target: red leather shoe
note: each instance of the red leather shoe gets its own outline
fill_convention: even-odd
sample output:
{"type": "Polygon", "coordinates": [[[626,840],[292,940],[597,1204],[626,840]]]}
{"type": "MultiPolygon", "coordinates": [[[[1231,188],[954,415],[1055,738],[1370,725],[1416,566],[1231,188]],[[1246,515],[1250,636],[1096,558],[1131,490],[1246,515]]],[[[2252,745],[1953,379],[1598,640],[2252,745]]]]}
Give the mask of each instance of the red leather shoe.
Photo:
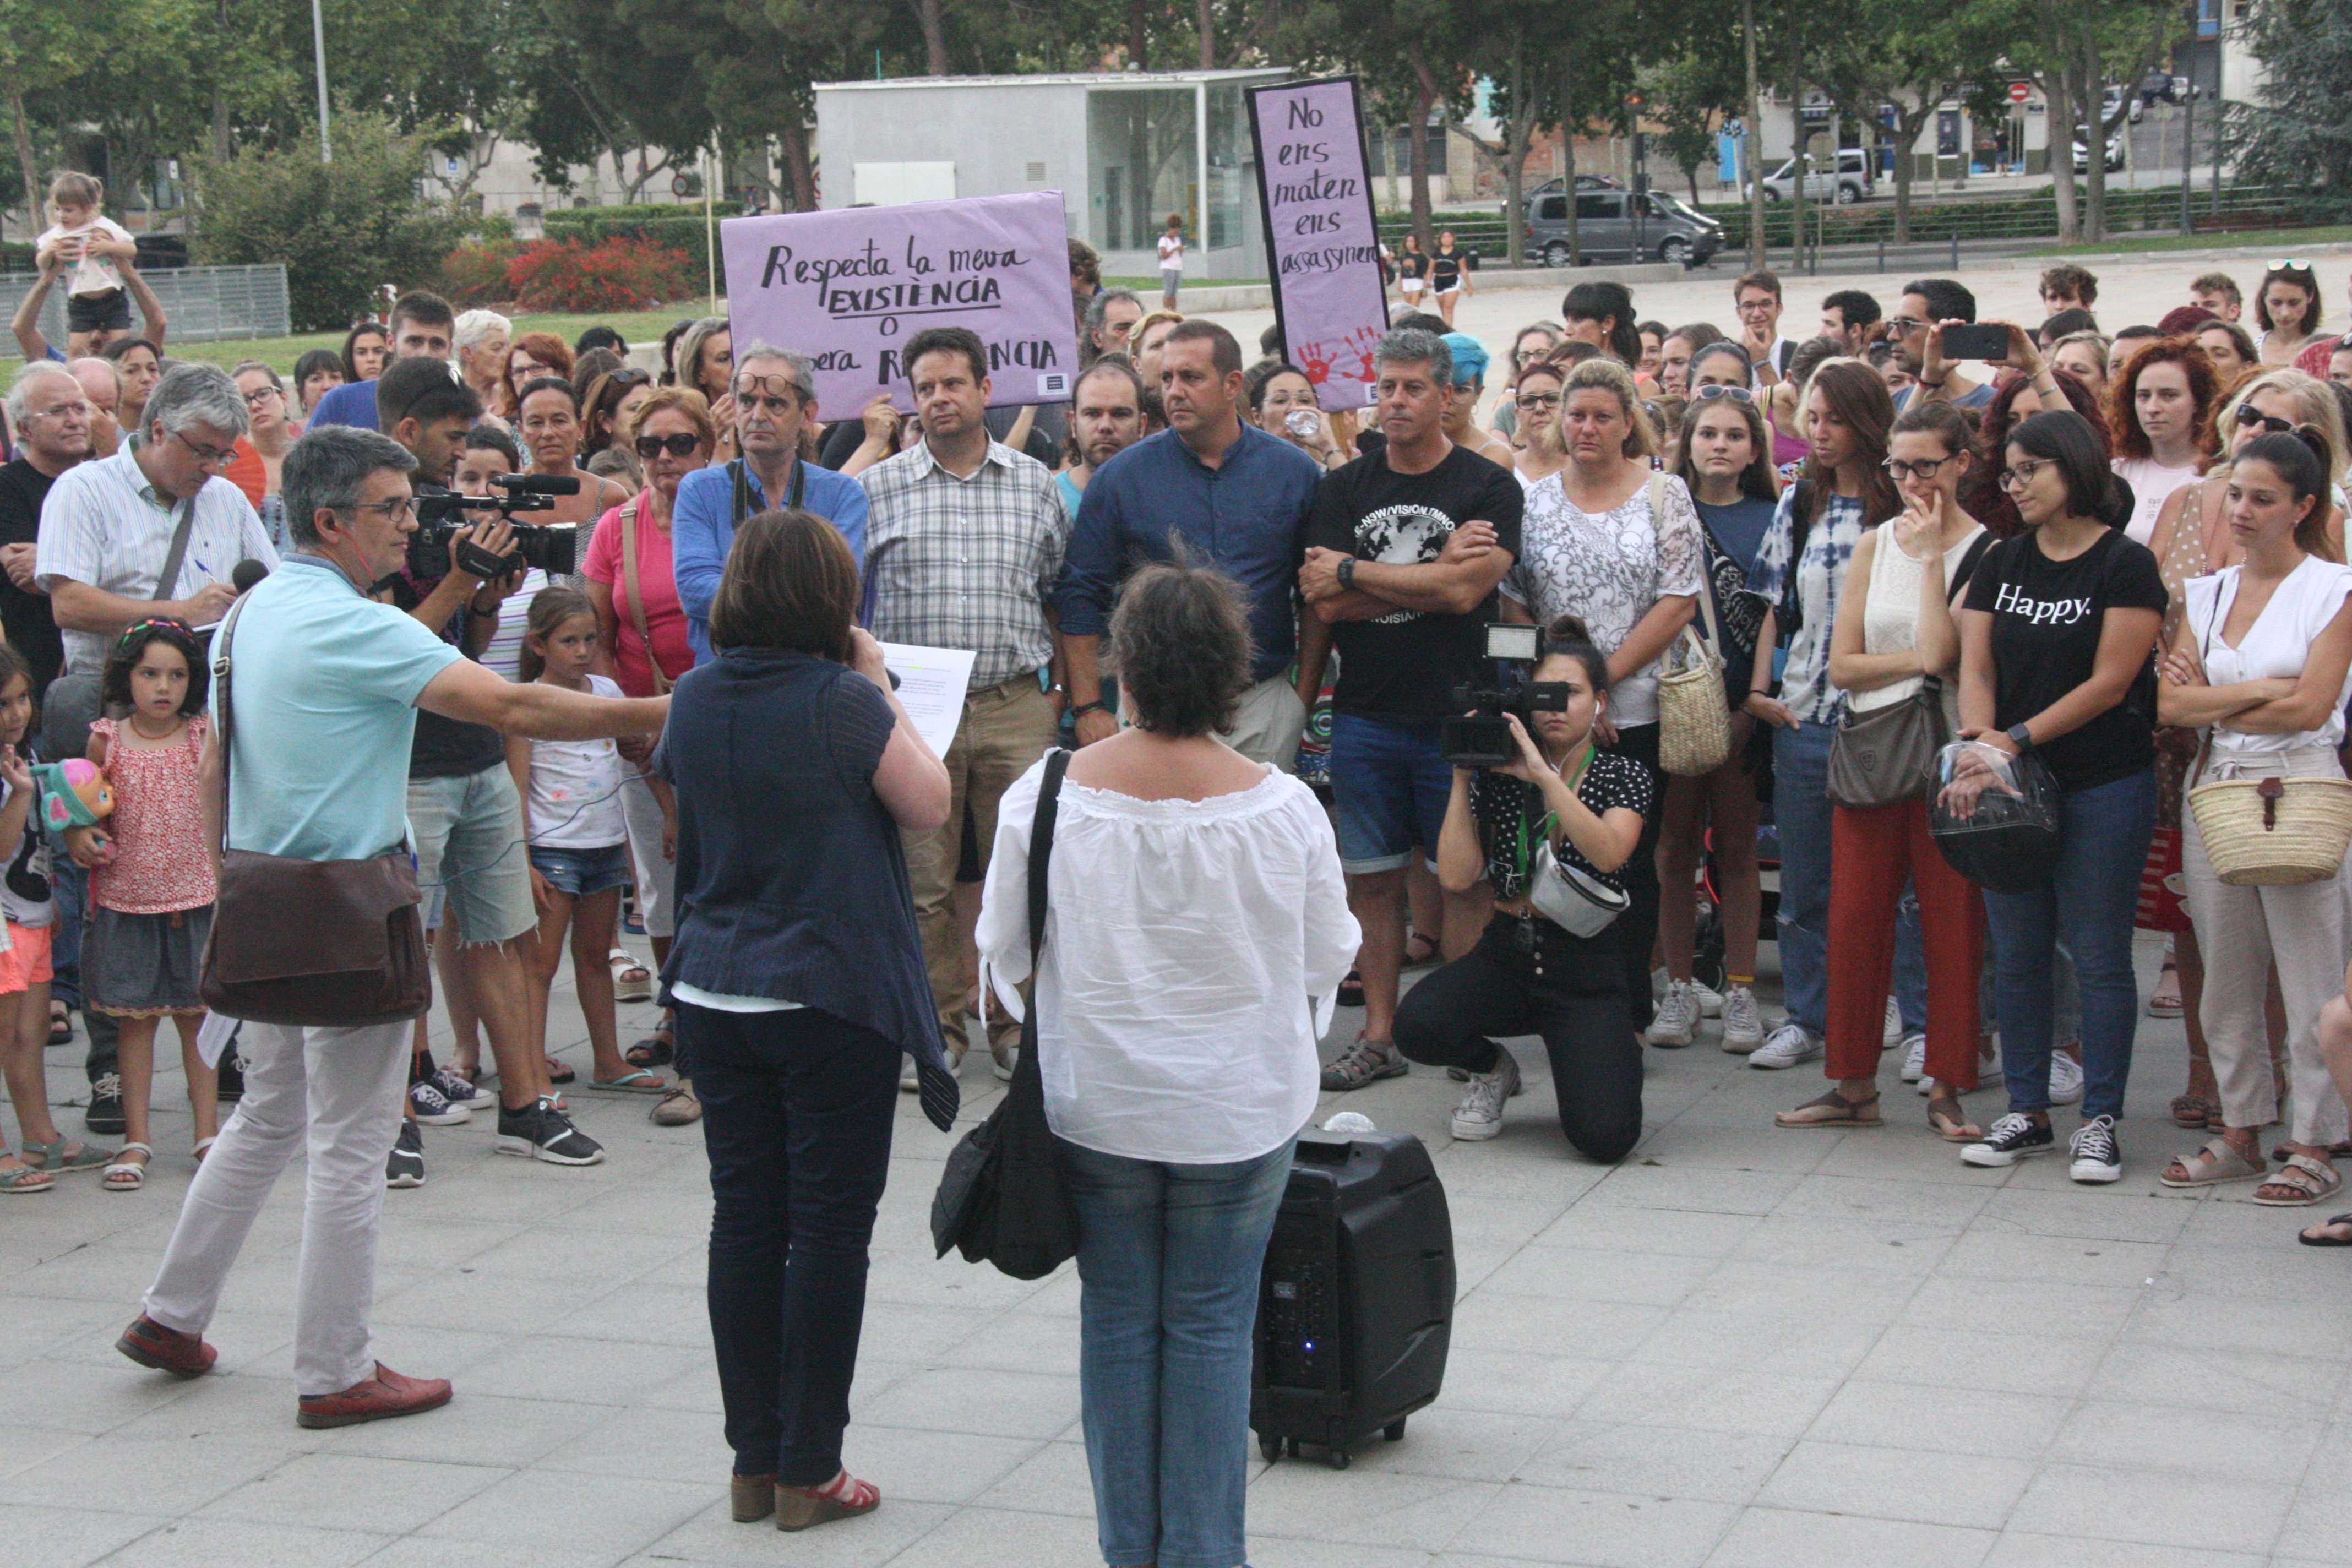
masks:
{"type": "Polygon", "coordinates": [[[142,1314],[119,1338],[116,1347],[120,1352],[139,1364],[187,1380],[197,1378],[211,1369],[217,1358],[217,1350],[196,1336],[169,1329],[142,1314]]]}
{"type": "Polygon", "coordinates": [[[307,1428],[334,1427],[411,1415],[446,1405],[452,1396],[452,1385],[446,1379],[416,1379],[401,1374],[377,1363],[374,1375],[336,1394],[299,1398],[298,1425],[307,1428]]]}

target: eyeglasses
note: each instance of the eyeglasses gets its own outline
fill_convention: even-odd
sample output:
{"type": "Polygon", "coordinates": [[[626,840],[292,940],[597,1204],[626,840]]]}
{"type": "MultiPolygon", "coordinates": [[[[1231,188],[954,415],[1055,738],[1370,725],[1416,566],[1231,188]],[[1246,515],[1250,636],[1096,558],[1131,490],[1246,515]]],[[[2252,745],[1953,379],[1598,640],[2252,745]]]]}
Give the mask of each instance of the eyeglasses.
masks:
{"type": "Polygon", "coordinates": [[[1899,316],[1892,319],[1890,328],[1895,334],[1906,336],[1927,330],[1930,323],[1922,320],[1899,316]]]}
{"type": "Polygon", "coordinates": [[[650,460],[664,452],[675,458],[684,458],[698,452],[702,447],[701,437],[688,433],[676,433],[667,436],[640,435],[634,439],[635,449],[641,458],[650,460]]]}
{"type": "Polygon", "coordinates": [[[2261,426],[2272,433],[2291,434],[2295,427],[2291,421],[2265,415],[2250,403],[2240,404],[2236,413],[2236,421],[2239,426],[2249,428],[2261,426]]]}
{"type": "Polygon", "coordinates": [[[2021,490],[2031,485],[2042,468],[2050,466],[2048,460],[2036,460],[2001,469],[1996,476],[1997,482],[2003,490],[2013,491],[2021,490]]]}
{"type": "Polygon", "coordinates": [[[781,411],[798,405],[802,400],[801,388],[792,377],[778,375],[761,375],[746,373],[734,378],[733,389],[739,406],[754,404],[756,394],[767,394],[766,405],[781,411]]]}
{"type": "Polygon", "coordinates": [[[415,497],[409,496],[383,501],[343,503],[334,509],[339,510],[373,511],[381,514],[386,521],[397,523],[414,516],[415,512],[415,497]]]}
{"type": "Polygon", "coordinates": [[[1923,481],[1932,479],[1944,465],[1955,459],[1957,453],[1944,458],[1910,461],[1888,458],[1882,462],[1885,471],[1898,481],[1907,479],[1916,479],[1923,481]]]}
{"type": "Polygon", "coordinates": [[[1764,312],[1780,308],[1781,301],[1767,299],[1744,301],[1736,304],[1736,313],[1744,316],[1764,312]]]}
{"type": "Polygon", "coordinates": [[[1697,387],[1692,395],[1694,400],[1702,403],[1727,399],[1742,405],[1753,406],[1756,401],[1753,394],[1748,388],[1736,385],[1709,383],[1697,387]]]}
{"type": "Polygon", "coordinates": [[[1522,411],[1532,412],[1559,406],[1562,400],[1559,393],[1547,394],[1529,394],[1517,395],[1514,400],[1517,407],[1522,411]]]}
{"type": "Polygon", "coordinates": [[[171,432],[173,438],[178,439],[197,459],[201,465],[208,467],[225,466],[234,460],[236,454],[234,447],[223,449],[199,446],[181,432],[171,432]]]}
{"type": "Polygon", "coordinates": [[[282,389],[273,385],[268,385],[243,395],[244,400],[248,407],[258,407],[271,397],[283,395],[282,389]]]}

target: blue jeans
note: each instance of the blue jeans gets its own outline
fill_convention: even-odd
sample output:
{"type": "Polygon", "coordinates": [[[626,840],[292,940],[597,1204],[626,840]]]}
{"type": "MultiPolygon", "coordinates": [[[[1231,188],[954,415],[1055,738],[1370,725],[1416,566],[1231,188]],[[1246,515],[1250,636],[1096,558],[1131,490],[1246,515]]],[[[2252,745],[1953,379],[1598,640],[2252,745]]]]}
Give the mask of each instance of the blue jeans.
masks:
{"type": "Polygon", "coordinates": [[[1160,1164],[1064,1145],[1064,1165],[1078,1212],[1084,1425],[1102,1553],[1109,1568],[1234,1568],[1244,1563],[1247,1424],[1261,1264],[1290,1169],[1292,1143],[1255,1159],[1224,1164],[1160,1164]]]}
{"type": "Polygon", "coordinates": [[[681,1003],[677,1009],[677,1042],[692,1047],[714,1197],[706,1290],[728,1439],[739,1475],[773,1475],[785,1485],[819,1486],[837,1475],[865,1302],[870,1237],[887,1173],[901,1048],[878,1035],[815,1009],[741,1015],[681,1003]]]}
{"type": "MultiPolygon", "coordinates": [[[[1772,731],[1774,779],[1773,815],[1781,853],[1777,936],[1786,1015],[1817,1037],[1825,1034],[1828,994],[1828,932],[1832,868],[1832,811],[1826,791],[1827,763],[1837,726],[1803,722],[1794,729],[1777,729],[1772,731]]],[[[1927,980],[1923,942],[1916,902],[1907,890],[1899,907],[1893,986],[1906,1031],[1925,1030],[1927,1012],[1927,980]]]]}
{"type": "Polygon", "coordinates": [[[2062,844],[2050,882],[2024,894],[1985,893],[1997,976],[2001,1051],[2011,1111],[2047,1112],[2053,1008],[2053,952],[2062,937],[2075,963],[2081,999],[2081,1033],[2085,1084],[2082,1117],[2121,1116],[2139,1009],[2132,960],[2134,921],[2140,872],[2148,850],[2156,812],[2156,785],[2152,767],[2117,781],[2062,796],[2062,844]]]}
{"type": "Polygon", "coordinates": [[[1404,868],[1416,842],[1432,866],[1451,794],[1453,771],[1440,751],[1441,724],[1400,722],[1335,713],[1330,756],[1339,847],[1343,871],[1354,876],[1404,868]]]}

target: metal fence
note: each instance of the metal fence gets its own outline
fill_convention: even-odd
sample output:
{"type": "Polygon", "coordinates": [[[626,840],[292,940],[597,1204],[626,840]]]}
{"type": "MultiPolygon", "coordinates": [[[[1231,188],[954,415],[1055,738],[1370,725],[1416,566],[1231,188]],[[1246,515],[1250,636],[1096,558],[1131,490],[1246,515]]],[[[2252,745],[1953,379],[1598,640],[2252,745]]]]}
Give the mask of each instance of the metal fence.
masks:
{"type": "MultiPolygon", "coordinates": [[[[282,336],[291,332],[286,268],[281,264],[195,268],[146,270],[141,275],[154,292],[168,319],[167,341],[181,342],[282,336]]],[[[64,289],[54,286],[39,317],[41,331],[62,353],[68,339],[64,289]]],[[[35,274],[0,274],[0,311],[12,316],[37,281],[35,274]]],[[[139,324],[134,302],[133,327],[139,324]]]]}

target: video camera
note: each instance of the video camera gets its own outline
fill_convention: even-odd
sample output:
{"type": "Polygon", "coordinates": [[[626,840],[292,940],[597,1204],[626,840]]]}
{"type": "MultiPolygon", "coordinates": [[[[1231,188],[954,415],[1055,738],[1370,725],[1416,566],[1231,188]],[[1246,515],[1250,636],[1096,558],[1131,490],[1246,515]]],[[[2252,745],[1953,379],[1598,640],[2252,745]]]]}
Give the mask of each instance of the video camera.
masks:
{"type": "Polygon", "coordinates": [[[512,553],[499,556],[468,540],[457,544],[453,559],[451,537],[458,529],[487,521],[490,512],[511,521],[515,513],[553,510],[555,497],[579,494],[582,482],[575,477],[509,474],[496,477],[488,481],[497,493],[477,497],[454,490],[418,497],[416,504],[419,527],[408,541],[407,567],[415,578],[430,581],[447,574],[456,564],[480,578],[502,577],[534,566],[554,576],[576,572],[578,526],[571,524],[513,524],[512,553]]]}
{"type": "Polygon", "coordinates": [[[1522,754],[1504,715],[1514,714],[1532,736],[1537,710],[1563,711],[1568,708],[1569,686],[1561,682],[1538,682],[1528,679],[1541,655],[1541,632],[1536,626],[1497,623],[1486,626],[1486,658],[1503,667],[1494,689],[1465,685],[1454,689],[1454,707],[1476,711],[1444,719],[1441,725],[1441,752],[1453,766],[1484,768],[1507,764],[1522,754]]]}

